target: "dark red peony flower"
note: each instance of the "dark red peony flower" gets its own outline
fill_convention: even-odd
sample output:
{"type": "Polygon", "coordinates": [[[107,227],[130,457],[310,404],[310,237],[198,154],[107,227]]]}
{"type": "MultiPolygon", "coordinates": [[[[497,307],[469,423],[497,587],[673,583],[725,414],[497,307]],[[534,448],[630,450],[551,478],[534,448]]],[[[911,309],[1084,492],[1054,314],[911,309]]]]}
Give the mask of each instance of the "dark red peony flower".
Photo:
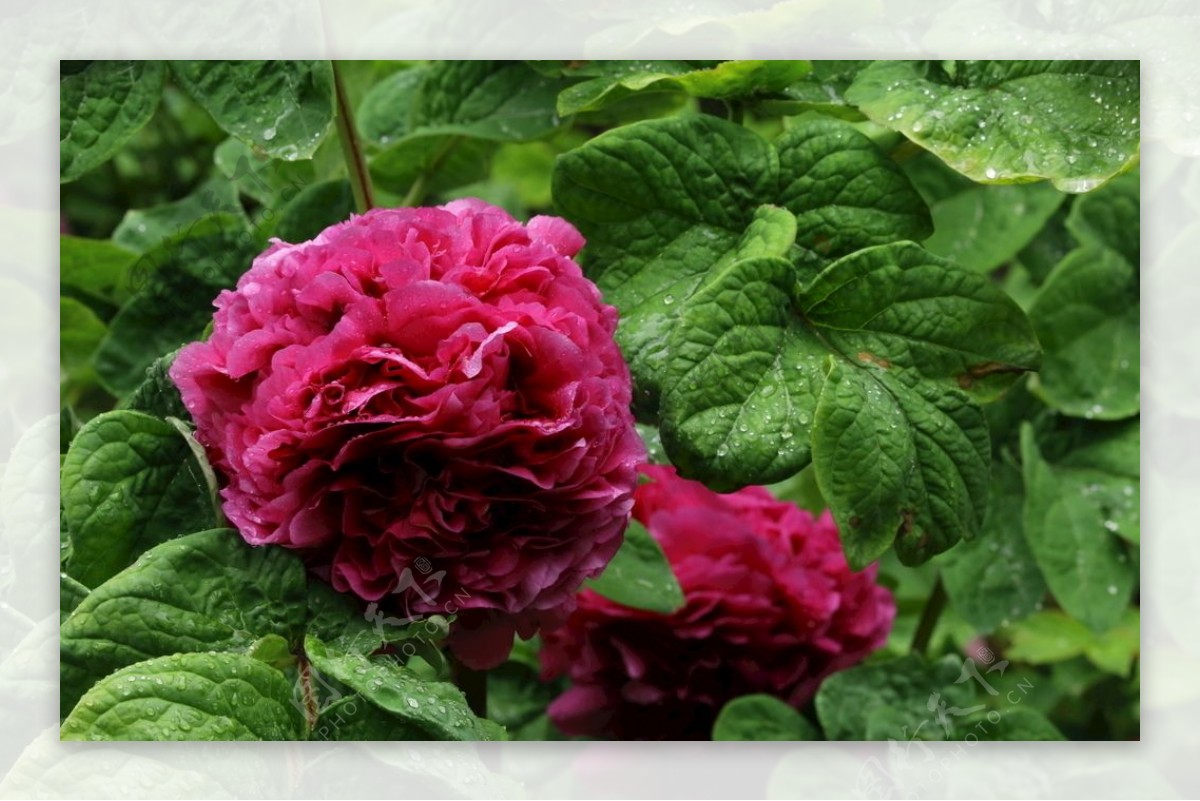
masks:
{"type": "Polygon", "coordinates": [[[558,625],[572,609],[580,582],[601,572],[621,543],[643,450],[632,423],[630,376],[612,337],[617,317],[572,259],[584,241],[563,219],[537,216],[524,227],[501,210],[474,199],[435,208],[375,210],[334,226],[304,244],[273,243],[232,290],[220,293],[211,337],[183,348],[171,370],[212,462],[224,478],[223,509],[248,542],[296,548],[333,587],[409,615],[457,613],[450,644],[474,668],[495,665],[507,656],[515,630],[528,638],[542,625],[558,625]]]}
{"type": "Polygon", "coordinates": [[[653,481],[637,488],[634,515],[662,545],[687,599],[683,609],[668,615],[625,607],[586,589],[565,627],[543,634],[542,662],[544,678],[568,675],[572,686],[550,705],[550,718],[567,734],[619,739],[707,739],[722,704],[738,695],[769,692],[799,707],[812,697],[823,677],[857,663],[885,642],[896,612],[891,592],[875,583],[875,565],[855,574],[847,565],[835,525],[827,512],[818,519],[792,504],[778,501],[766,489],[754,487],[719,495],[699,483],[679,478],[670,467],[650,466],[642,469],[653,481]]]}

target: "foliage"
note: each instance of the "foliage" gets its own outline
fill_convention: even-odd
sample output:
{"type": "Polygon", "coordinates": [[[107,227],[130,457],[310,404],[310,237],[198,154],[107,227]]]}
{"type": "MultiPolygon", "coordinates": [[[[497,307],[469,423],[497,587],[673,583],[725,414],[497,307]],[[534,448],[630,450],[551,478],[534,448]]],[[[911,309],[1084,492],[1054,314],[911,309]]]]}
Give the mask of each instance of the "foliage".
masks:
{"type": "MultiPolygon", "coordinates": [[[[535,739],[559,737],[545,712],[560,686],[539,683],[536,649],[526,642],[488,680],[487,719],[473,712],[441,655],[444,619],[409,620],[338,597],[282,548],[248,546],[226,523],[215,502],[218,487],[165,370],[178,347],[205,334],[215,295],[233,285],[272,236],[301,241],[349,215],[368,181],[377,205],[423,205],[476,195],[521,217],[561,214],[587,237],[582,266],[622,317],[617,335],[635,382],[635,410],[653,454],[720,491],[760,483],[812,510],[829,505],[853,566],[878,561],[901,610],[887,650],[828,679],[801,710],[771,696],[743,696],[722,709],[713,739],[1002,739],[1111,739],[1137,737],[1139,484],[1139,224],[1137,63],[1108,61],[698,62],[63,62],[61,80],[61,396],[63,415],[62,735],[64,739],[535,739]]],[[[670,612],[682,594],[657,543],[634,523],[617,558],[587,587],[628,606],[670,612]]]]}

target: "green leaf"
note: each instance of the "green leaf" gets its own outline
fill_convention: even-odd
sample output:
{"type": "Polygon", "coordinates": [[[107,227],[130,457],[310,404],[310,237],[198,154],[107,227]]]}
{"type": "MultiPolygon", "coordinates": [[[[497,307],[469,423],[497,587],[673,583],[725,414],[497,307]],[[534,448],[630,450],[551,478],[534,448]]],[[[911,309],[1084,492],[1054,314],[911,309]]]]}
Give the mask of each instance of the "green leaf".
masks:
{"type": "Polygon", "coordinates": [[[174,77],[212,116],[225,131],[275,158],[290,160],[311,158],[329,129],[334,116],[332,69],[328,61],[173,61],[171,67],[174,77]]]}
{"type": "Polygon", "coordinates": [[[670,61],[649,62],[627,61],[610,61],[590,62],[581,68],[564,70],[566,74],[596,76],[564,89],[557,99],[558,113],[565,116],[582,112],[597,111],[638,93],[681,93],[696,97],[721,98],[748,98],[755,95],[777,93],[812,71],[809,61],[725,61],[707,69],[696,69],[686,62],[670,61]]]}
{"type": "Polygon", "coordinates": [[[871,62],[858,60],[813,60],[811,72],[782,90],[779,97],[770,96],[756,100],[754,107],[757,112],[765,116],[794,116],[810,111],[851,121],[858,121],[866,118],[855,106],[848,104],[844,96],[856,73],[871,62]]]}
{"type": "Polygon", "coordinates": [[[137,253],[105,240],[96,240],[64,235],[60,237],[60,281],[64,294],[69,292],[94,307],[114,309],[130,297],[132,291],[129,282],[129,273],[138,257],[137,253]]]}
{"type": "Polygon", "coordinates": [[[832,264],[803,290],[799,309],[825,342],[849,362],[880,375],[895,376],[910,384],[918,379],[960,389],[978,400],[992,400],[1011,385],[1017,374],[1038,368],[1042,356],[1029,321],[1017,305],[984,276],[969,273],[911,243],[900,243],[861,250],[832,264]]]}
{"type": "Polygon", "coordinates": [[[1004,653],[1011,659],[1037,665],[1061,662],[1081,655],[1096,636],[1087,626],[1060,610],[1048,610],[1031,617],[1014,627],[1011,633],[1011,644],[1004,653]]]}
{"type": "MultiPolygon", "coordinates": [[[[215,177],[208,180],[193,192],[180,200],[143,209],[128,210],[113,233],[113,242],[121,247],[143,254],[187,234],[198,222],[211,215],[222,214],[237,222],[233,224],[248,231],[249,222],[239,201],[236,189],[232,183],[222,178],[215,177]]],[[[140,277],[136,267],[131,278],[140,277]]],[[[144,268],[145,260],[139,260],[138,266],[144,268]]]]}
{"type": "Polygon", "coordinates": [[[360,654],[336,653],[312,635],[305,638],[305,652],[315,668],[348,686],[381,710],[401,718],[420,730],[427,739],[448,740],[492,740],[504,738],[503,729],[490,721],[476,717],[471,713],[463,695],[454,685],[443,682],[426,681],[388,657],[369,658],[360,654]]]}
{"type": "Polygon", "coordinates": [[[913,390],[885,372],[874,374],[837,362],[829,374],[814,415],[813,458],[817,482],[839,526],[847,558],[853,569],[860,569],[894,546],[903,565],[918,564],[978,532],[986,506],[990,444],[982,411],[961,391],[923,383],[913,390]]]}
{"type": "Polygon", "coordinates": [[[1039,711],[1027,706],[1002,710],[998,722],[984,712],[964,721],[964,728],[975,733],[980,741],[1061,741],[1067,739],[1058,728],[1039,711]]]}
{"type": "Polygon", "coordinates": [[[1097,634],[1078,621],[1059,610],[1049,610],[1028,619],[1012,630],[1012,643],[1004,654],[1009,658],[1038,665],[1059,663],[1082,655],[1102,670],[1120,676],[1128,676],[1139,651],[1140,614],[1136,608],[1124,610],[1119,624],[1103,634],[1097,634]]]}
{"type": "Polygon", "coordinates": [[[161,418],[171,417],[183,420],[190,420],[190,415],[185,407],[179,390],[171,379],[168,372],[178,352],[174,351],[155,360],[147,369],[142,381],[123,402],[122,407],[161,418]]]}
{"type": "Polygon", "coordinates": [[[728,489],[745,482],[766,483],[792,476],[810,462],[809,427],[823,378],[821,366],[829,351],[799,323],[792,299],[795,281],[793,267],[779,255],[787,252],[796,231],[795,218],[787,211],[766,205],[759,212],[736,249],[718,261],[684,303],[682,313],[666,340],[670,357],[663,379],[665,390],[660,409],[662,441],[671,460],[686,475],[701,477],[717,489],[728,489]]]}
{"type": "Polygon", "coordinates": [[[173,539],[145,552],[135,563],[95,588],[63,624],[61,634],[61,704],[65,713],[94,682],[117,669],[144,659],[182,652],[221,651],[247,651],[261,638],[272,633],[298,645],[305,621],[305,569],[297,557],[278,547],[251,547],[232,529],[215,529],[173,539]]]}
{"type": "Polygon", "coordinates": [[[296,665],[296,658],[292,651],[292,647],[288,640],[278,634],[267,634],[251,645],[247,651],[248,655],[279,670],[286,670],[296,665]]]}
{"type": "Polygon", "coordinates": [[[422,618],[418,622],[387,615],[380,610],[377,604],[367,604],[365,608],[361,600],[350,594],[336,592],[325,582],[311,581],[308,590],[308,602],[309,614],[307,632],[321,640],[329,647],[339,652],[369,655],[387,643],[396,643],[412,638],[440,640],[448,633],[445,618],[436,615],[422,618]]]}
{"type": "Polygon", "coordinates": [[[311,740],[361,742],[382,741],[417,741],[430,739],[425,731],[408,720],[393,715],[367,701],[361,694],[351,694],[338,699],[321,711],[317,723],[310,736],[311,740]]]}
{"type": "Polygon", "coordinates": [[[657,542],[638,521],[630,519],[621,547],[599,577],[586,582],[584,586],[624,606],[669,614],[681,608],[685,602],[684,594],[665,555],[657,542]]]}
{"type": "Polygon", "coordinates": [[[89,307],[71,297],[60,297],[60,343],[61,393],[64,400],[71,402],[97,380],[91,362],[92,356],[106,334],[107,328],[89,307]]]}
{"type": "Polygon", "coordinates": [[[86,586],[96,587],[131,563],[141,552],[183,533],[216,525],[205,479],[184,438],[171,424],[138,412],[121,410],[102,414],[85,424],[73,441],[62,465],[63,516],[69,531],[73,551],[67,572],[86,586]]]}
{"type": "Polygon", "coordinates": [[[860,665],[831,675],[822,684],[815,697],[816,712],[826,738],[832,740],[894,739],[905,741],[923,734],[937,737],[953,735],[955,718],[947,717],[952,732],[944,733],[933,719],[930,709],[931,702],[945,703],[947,707],[969,708],[973,699],[973,690],[968,683],[961,682],[963,661],[950,655],[937,662],[927,663],[921,656],[914,654],[887,661],[860,665]]]}
{"type": "Polygon", "coordinates": [[[1050,406],[1067,415],[1105,420],[1117,420],[1137,414],[1140,408],[1140,311],[1138,277],[1134,268],[1111,248],[1087,247],[1072,252],[1052,271],[1030,309],[1030,317],[1046,353],[1042,371],[1031,381],[1030,388],[1050,406]]]}
{"type": "Polygon", "coordinates": [[[330,225],[347,220],[355,209],[353,194],[349,182],[344,179],[337,179],[308,186],[302,190],[281,209],[279,219],[273,235],[286,242],[297,243],[310,240],[330,225]]]}
{"type": "Polygon", "coordinates": [[[63,74],[60,80],[60,180],[65,183],[74,180],[108,160],[141,128],[152,118],[161,94],[165,70],[162,61],[92,61],[82,70],[63,74]]]}
{"type": "Polygon", "coordinates": [[[553,699],[565,689],[565,680],[547,682],[540,680],[537,668],[510,660],[487,673],[488,692],[487,697],[488,719],[504,726],[512,740],[537,740],[560,739],[546,717],[546,709],[553,699]]]}
{"type": "Polygon", "coordinates": [[[990,271],[1010,260],[1036,236],[1066,197],[1048,184],[1001,186],[979,186],[931,204],[935,235],[922,242],[925,248],[968,269],[980,272],[990,271]]]}
{"type": "Polygon", "coordinates": [[[729,265],[760,205],[780,205],[796,216],[796,243],[786,252],[790,260],[806,267],[799,277],[806,278],[830,260],[870,245],[906,238],[919,239],[930,234],[928,211],[903,174],[864,136],[844,122],[822,119],[802,120],[772,146],[748,129],[708,116],[647,121],[614,129],[559,157],[552,184],[556,206],[587,237],[586,262],[589,274],[622,315],[617,339],[634,373],[637,411],[647,417],[656,412],[668,357],[667,335],[676,327],[685,301],[711,272],[729,265]]]}
{"type": "Polygon", "coordinates": [[[240,191],[273,211],[293,198],[302,190],[316,181],[314,162],[310,160],[291,162],[271,158],[264,153],[256,153],[253,148],[235,137],[231,137],[218,145],[214,152],[214,162],[220,174],[240,191]]]}
{"type": "Polygon", "coordinates": [[[1093,640],[1084,648],[1084,653],[1088,660],[1104,671],[1122,677],[1129,677],[1136,659],[1140,651],[1140,611],[1136,608],[1130,608],[1125,611],[1119,624],[1102,635],[1094,636],[1093,640]]]}
{"type": "Polygon", "coordinates": [[[764,694],[740,696],[724,705],[715,722],[712,735],[713,741],[805,741],[819,739],[819,734],[814,726],[794,708],[777,697],[764,694]]]}
{"type": "Polygon", "coordinates": [[[409,117],[422,84],[430,74],[428,68],[421,67],[401,70],[374,84],[365,95],[355,115],[360,134],[368,140],[386,145],[392,140],[402,137],[409,129],[409,117]]]}
{"type": "Polygon", "coordinates": [[[1080,244],[1112,248],[1136,268],[1140,265],[1140,176],[1136,173],[1120,176],[1096,191],[1080,197],[1073,203],[1065,226],[1080,244]]]}
{"type": "Polygon", "coordinates": [[[89,589],[65,573],[60,573],[60,624],[71,614],[86,597],[89,593],[89,589]]]}
{"type": "Polygon", "coordinates": [[[201,219],[168,239],[145,255],[139,266],[138,292],[111,321],[108,334],[96,353],[95,366],[102,383],[115,394],[120,395],[135,389],[143,380],[147,370],[157,358],[198,337],[213,316],[212,302],[221,289],[230,288],[249,267],[258,249],[252,238],[238,219],[218,214],[201,219]]]}
{"type": "Polygon", "coordinates": [[[442,61],[418,71],[421,77],[407,80],[394,77],[385,90],[391,111],[387,117],[368,114],[368,129],[390,143],[369,162],[372,176],[384,187],[403,194],[419,179],[427,182],[426,191],[436,193],[486,178],[489,161],[497,143],[535,140],[547,136],[564,124],[553,106],[562,81],[535,72],[521,62],[487,61],[442,61]],[[408,108],[406,119],[400,121],[398,108],[408,108]]]}
{"type": "Polygon", "coordinates": [[[1021,473],[1007,463],[994,463],[987,510],[980,535],[972,541],[961,542],[945,554],[941,564],[941,576],[952,608],[980,633],[988,633],[1026,617],[1040,608],[1047,591],[1046,585],[1024,535],[1022,516],[1024,498],[1021,473]]]}
{"type": "Polygon", "coordinates": [[[305,739],[305,725],[299,709],[292,703],[292,687],[281,672],[243,654],[185,654],[164,656],[133,664],[105,678],[87,692],[61,726],[61,740],[282,740],[305,739]]]}
{"type": "MultiPolygon", "coordinates": [[[[1024,267],[1033,283],[1040,284],[1045,281],[1051,270],[1077,245],[1065,226],[1069,209],[1073,207],[1073,203],[1060,205],[1041,230],[1016,256],[1017,262],[1024,267]]],[[[1091,197],[1096,193],[1091,193],[1078,199],[1091,197]]],[[[1023,308],[1028,309],[1028,304],[1022,303],[1023,308]]]]}
{"type": "Polygon", "coordinates": [[[1139,70],[1137,61],[879,61],[860,72],[845,95],[876,123],[900,132],[977,182],[1009,183],[1048,179],[1065,192],[1088,192],[1128,168],[1137,160],[1139,140],[1139,70]]]}
{"type": "Polygon", "coordinates": [[[1099,633],[1113,627],[1128,604],[1137,577],[1135,569],[1114,533],[1122,524],[1114,515],[1136,515],[1137,501],[1131,479],[1114,481],[1112,475],[1090,468],[1058,468],[1043,460],[1031,426],[1027,423],[1021,428],[1021,452],[1026,493],[1024,516],[1026,538],[1050,589],[1065,611],[1099,633]]]}

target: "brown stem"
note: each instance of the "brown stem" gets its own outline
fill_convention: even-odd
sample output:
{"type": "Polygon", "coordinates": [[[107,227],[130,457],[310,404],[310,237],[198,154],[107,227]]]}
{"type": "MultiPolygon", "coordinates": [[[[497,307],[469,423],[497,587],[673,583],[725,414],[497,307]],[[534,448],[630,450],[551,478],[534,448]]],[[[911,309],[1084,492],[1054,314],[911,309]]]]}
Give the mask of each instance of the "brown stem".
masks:
{"type": "Polygon", "coordinates": [[[345,88],[337,62],[332,60],[336,105],[336,125],[348,172],[356,207],[359,213],[364,213],[374,207],[373,190],[369,172],[356,131],[352,113],[345,88]]]}
{"type": "Polygon", "coordinates": [[[308,660],[302,657],[298,661],[299,678],[305,710],[305,715],[307,726],[310,732],[316,729],[319,716],[318,702],[312,680],[311,669],[308,660]]]}

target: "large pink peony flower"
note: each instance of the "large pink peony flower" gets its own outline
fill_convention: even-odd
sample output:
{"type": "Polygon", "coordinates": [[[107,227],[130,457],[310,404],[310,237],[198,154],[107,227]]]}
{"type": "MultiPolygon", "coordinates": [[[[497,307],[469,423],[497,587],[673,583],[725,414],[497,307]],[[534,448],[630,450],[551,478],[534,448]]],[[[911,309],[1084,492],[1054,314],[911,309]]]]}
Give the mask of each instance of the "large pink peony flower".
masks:
{"type": "Polygon", "coordinates": [[[170,370],[212,461],[224,479],[223,510],[248,542],[296,548],[331,585],[403,616],[457,613],[450,644],[471,667],[490,667],[506,658],[515,631],[528,638],[542,625],[558,625],[572,609],[579,584],[602,570],[620,546],[643,449],[632,422],[630,376],[612,337],[617,317],[572,259],[584,242],[572,225],[553,217],[535,217],[524,227],[501,210],[473,199],[434,208],[375,210],[334,226],[305,244],[272,243],[232,290],[220,293],[211,337],[183,348],[170,370]]]}
{"type": "Polygon", "coordinates": [[[572,685],[550,705],[549,716],[565,733],[619,739],[707,739],[722,704],[738,695],[769,692],[799,707],[812,697],[823,677],[857,663],[885,641],[896,612],[891,592],[875,583],[875,565],[855,574],[847,565],[835,525],[827,512],[818,518],[756,486],[725,495],[676,476],[672,467],[653,466],[642,469],[653,481],[637,488],[634,515],[661,544],[686,596],[686,606],[670,615],[629,608],[585,590],[565,627],[543,634],[542,662],[544,678],[568,675],[572,685]]]}

